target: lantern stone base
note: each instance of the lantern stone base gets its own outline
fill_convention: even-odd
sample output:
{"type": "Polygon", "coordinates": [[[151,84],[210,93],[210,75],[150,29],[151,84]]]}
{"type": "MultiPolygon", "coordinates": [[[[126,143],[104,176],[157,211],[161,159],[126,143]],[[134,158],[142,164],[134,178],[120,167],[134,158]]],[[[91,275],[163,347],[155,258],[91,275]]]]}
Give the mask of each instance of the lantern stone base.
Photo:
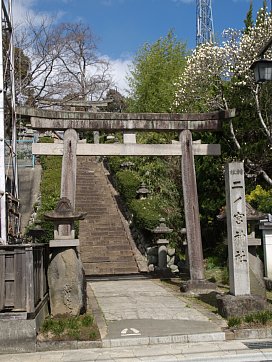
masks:
{"type": "Polygon", "coordinates": [[[272,279],[270,278],[264,277],[264,281],[266,289],[269,291],[271,291],[272,289],[272,279]]]}
{"type": "Polygon", "coordinates": [[[227,295],[217,295],[217,302],[218,310],[219,314],[225,318],[235,317],[239,317],[263,310],[267,308],[267,303],[266,299],[260,296],[256,295],[234,296],[229,294],[227,295]]]}
{"type": "Polygon", "coordinates": [[[51,248],[62,247],[67,248],[71,247],[75,247],[79,246],[79,239],[54,239],[49,241],[49,247],[51,248]]]}
{"type": "Polygon", "coordinates": [[[161,279],[170,279],[174,277],[175,276],[172,272],[170,268],[166,267],[167,268],[163,268],[155,267],[153,275],[155,276],[153,277],[157,277],[161,279]]]}
{"type": "Polygon", "coordinates": [[[86,285],[83,268],[81,262],[78,258],[76,251],[72,248],[59,248],[52,249],[52,254],[48,270],[48,278],[51,314],[52,316],[61,315],[68,315],[77,316],[86,310],[86,285]]]}
{"type": "Polygon", "coordinates": [[[181,283],[180,290],[182,292],[196,292],[208,290],[208,291],[217,289],[216,288],[216,285],[213,283],[206,280],[190,280],[186,281],[182,281],[181,283]]]}

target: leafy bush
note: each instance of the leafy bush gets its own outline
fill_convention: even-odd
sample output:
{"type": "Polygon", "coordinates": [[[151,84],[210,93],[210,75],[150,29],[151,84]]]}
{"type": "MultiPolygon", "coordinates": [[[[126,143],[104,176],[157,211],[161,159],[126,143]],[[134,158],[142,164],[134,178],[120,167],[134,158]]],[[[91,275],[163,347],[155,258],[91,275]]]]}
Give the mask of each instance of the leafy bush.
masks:
{"type": "Polygon", "coordinates": [[[94,322],[93,316],[89,314],[85,314],[77,317],[71,317],[63,315],[54,318],[50,317],[45,319],[41,329],[41,332],[46,339],[61,340],[97,340],[99,337],[99,333],[96,325],[94,322]]]}
{"type": "Polygon", "coordinates": [[[243,320],[239,317],[233,317],[229,319],[228,322],[228,327],[230,328],[239,327],[241,325],[242,321],[243,320]]]}
{"type": "MultiPolygon", "coordinates": [[[[42,221],[41,224],[42,227],[45,231],[45,233],[40,239],[41,242],[47,242],[51,239],[53,239],[53,231],[54,227],[52,222],[46,221],[43,218],[43,214],[54,209],[60,197],[61,182],[61,178],[62,156],[41,156],[40,160],[42,168],[42,176],[40,188],[41,196],[41,207],[38,211],[38,218],[42,221]]],[[[42,137],[39,142],[46,143],[52,143],[53,141],[51,137],[42,137]]]]}
{"type": "Polygon", "coordinates": [[[136,192],[139,187],[141,183],[141,180],[138,174],[134,171],[126,170],[121,170],[123,171],[118,171],[116,174],[117,185],[120,192],[125,199],[128,204],[135,198],[137,194],[136,192]]]}
{"type": "MultiPolygon", "coordinates": [[[[180,174],[180,162],[176,162],[177,158],[144,156],[142,157],[112,157],[108,159],[109,168],[116,183],[117,188],[127,207],[133,216],[133,224],[142,231],[151,230],[159,224],[159,219],[164,216],[167,220],[167,226],[173,229],[173,233],[169,234],[168,238],[173,247],[179,247],[179,242],[181,238],[180,229],[185,226],[182,208],[182,198],[180,193],[182,190],[180,186],[181,181],[180,174]],[[138,200],[136,191],[142,182],[145,182],[150,192],[149,198],[143,200],[138,200]],[[121,164],[128,161],[133,162],[133,166],[129,169],[123,170],[121,164]]],[[[145,143],[162,143],[171,141],[163,133],[158,135],[154,132],[136,134],[138,141],[145,143]]],[[[149,238],[153,237],[148,232],[149,238]]]]}
{"type": "Polygon", "coordinates": [[[229,319],[228,322],[228,327],[231,328],[235,328],[244,327],[244,328],[261,325],[264,326],[268,324],[271,325],[272,319],[272,311],[268,310],[265,310],[249,314],[242,317],[234,317],[229,319]]]}
{"type": "Polygon", "coordinates": [[[141,200],[137,199],[132,200],[130,204],[130,211],[132,212],[135,225],[141,230],[146,229],[151,230],[157,226],[159,222],[159,220],[162,215],[160,211],[159,202],[158,198],[154,197],[151,197],[146,199],[141,200]]]}
{"type": "Polygon", "coordinates": [[[251,191],[249,195],[246,195],[246,200],[256,209],[265,213],[272,213],[272,189],[266,190],[261,187],[263,186],[257,185],[255,189],[251,191]]]}

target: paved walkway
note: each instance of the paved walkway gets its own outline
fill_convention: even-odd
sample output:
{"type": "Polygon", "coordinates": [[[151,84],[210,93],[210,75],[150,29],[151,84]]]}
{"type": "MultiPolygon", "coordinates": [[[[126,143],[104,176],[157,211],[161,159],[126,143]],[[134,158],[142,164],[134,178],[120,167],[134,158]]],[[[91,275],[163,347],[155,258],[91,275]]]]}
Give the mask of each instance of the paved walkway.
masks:
{"type": "Polygon", "coordinates": [[[272,361],[272,342],[267,340],[256,344],[250,348],[242,341],[224,341],[225,334],[221,332],[220,326],[222,322],[211,314],[188,305],[188,301],[182,298],[181,294],[174,292],[162,283],[155,280],[144,279],[142,280],[124,280],[92,282],[88,284],[90,302],[95,313],[102,336],[103,348],[90,348],[85,344],[85,349],[52,351],[29,353],[0,355],[0,362],[93,362],[97,361],[110,362],[175,362],[179,361],[188,362],[257,362],[272,361]]]}
{"type": "Polygon", "coordinates": [[[251,362],[255,361],[262,362],[266,361],[271,362],[272,358],[272,349],[267,349],[253,350],[249,349],[240,341],[230,341],[228,342],[219,342],[176,344],[166,344],[120,348],[102,348],[75,350],[54,351],[4,355],[0,355],[0,362],[84,362],[161,362],[175,362],[179,361],[186,362],[251,362]]]}
{"type": "Polygon", "coordinates": [[[102,323],[97,323],[101,332],[104,347],[114,347],[134,345],[142,345],[166,343],[183,343],[205,341],[221,341],[225,340],[225,334],[222,330],[219,325],[211,321],[212,314],[205,315],[198,310],[189,305],[187,301],[181,295],[168,288],[160,280],[142,279],[140,280],[129,280],[97,281],[89,283],[89,296],[93,294],[91,297],[91,305],[96,300],[104,316],[106,325],[102,323]]]}

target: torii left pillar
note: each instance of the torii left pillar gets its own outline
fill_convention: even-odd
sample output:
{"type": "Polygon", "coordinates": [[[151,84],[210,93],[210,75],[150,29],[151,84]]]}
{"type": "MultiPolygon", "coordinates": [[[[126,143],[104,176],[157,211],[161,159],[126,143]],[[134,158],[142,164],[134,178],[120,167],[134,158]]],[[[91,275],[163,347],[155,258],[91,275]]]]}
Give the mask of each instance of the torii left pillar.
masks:
{"type": "MultiPolygon", "coordinates": [[[[86,296],[84,274],[82,265],[77,251],[78,241],[73,246],[73,241],[65,238],[68,234],[67,225],[61,225],[58,233],[61,235],[63,240],[56,242],[54,248],[51,248],[51,253],[50,264],[48,270],[48,277],[50,301],[51,315],[78,315],[86,310],[86,296]]],[[[75,210],[76,174],[76,164],[77,132],[73,129],[69,129],[65,131],[64,138],[63,156],[62,163],[61,188],[61,197],[67,197],[70,201],[74,212],[75,210]]]]}
{"type": "Polygon", "coordinates": [[[187,234],[188,255],[189,259],[190,280],[181,284],[181,291],[186,291],[196,289],[213,289],[215,285],[205,280],[204,272],[204,266],[202,245],[200,221],[198,200],[196,179],[194,158],[192,142],[192,135],[189,130],[185,130],[180,133],[180,139],[182,151],[181,165],[184,207],[185,218],[187,234]]]}

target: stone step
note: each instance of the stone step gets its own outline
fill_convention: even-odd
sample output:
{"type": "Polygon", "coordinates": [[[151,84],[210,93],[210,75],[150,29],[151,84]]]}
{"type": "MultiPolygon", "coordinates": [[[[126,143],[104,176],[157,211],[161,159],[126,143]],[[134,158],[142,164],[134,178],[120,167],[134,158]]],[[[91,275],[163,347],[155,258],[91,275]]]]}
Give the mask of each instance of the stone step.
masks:
{"type": "Polygon", "coordinates": [[[86,275],[107,275],[128,274],[136,274],[138,273],[138,269],[135,265],[135,267],[131,267],[130,263],[120,262],[108,262],[103,263],[84,263],[85,276],[86,275]]]}
{"type": "Polygon", "coordinates": [[[132,250],[128,248],[126,249],[123,248],[123,245],[120,245],[119,248],[115,247],[115,249],[112,249],[112,247],[104,246],[95,246],[91,249],[85,246],[80,245],[80,252],[85,254],[89,256],[97,255],[100,256],[106,256],[110,254],[110,255],[115,256],[133,256],[133,254],[132,250]]]}
{"type": "Polygon", "coordinates": [[[112,243],[110,243],[107,241],[103,242],[103,240],[98,240],[98,242],[94,240],[80,240],[80,250],[84,250],[86,253],[88,250],[87,251],[88,247],[90,252],[94,249],[92,248],[98,248],[95,250],[99,250],[99,248],[106,249],[104,248],[109,248],[110,251],[126,251],[131,250],[131,247],[125,238],[124,240],[119,239],[112,243]]]}
{"type": "Polygon", "coordinates": [[[83,247],[84,252],[92,252],[94,248],[101,248],[99,247],[105,248],[109,247],[110,250],[113,254],[116,250],[116,252],[123,252],[123,253],[127,252],[131,252],[131,248],[129,244],[116,244],[118,243],[108,246],[110,245],[98,245],[100,246],[94,245],[89,245],[89,249],[85,248],[87,245],[81,245],[81,242],[80,244],[80,249],[81,251],[83,247]]]}
{"type": "Polygon", "coordinates": [[[115,255],[116,256],[110,255],[103,255],[105,256],[99,255],[100,256],[89,255],[86,253],[81,256],[81,260],[84,266],[89,263],[102,263],[107,262],[112,263],[117,262],[124,263],[122,262],[128,263],[132,263],[133,261],[133,256],[129,256],[115,255]]]}
{"type": "Polygon", "coordinates": [[[127,274],[138,273],[138,269],[133,252],[122,221],[120,215],[116,201],[111,191],[112,187],[109,183],[107,176],[101,164],[96,162],[96,157],[83,157],[81,156],[77,158],[77,174],[76,209],[87,213],[86,220],[80,221],[79,228],[80,253],[86,275],[96,275],[127,274]]]}
{"type": "Polygon", "coordinates": [[[101,233],[108,235],[106,236],[119,235],[123,235],[124,233],[124,229],[119,228],[113,229],[115,228],[111,225],[110,224],[108,228],[103,226],[104,227],[97,228],[94,226],[92,226],[87,224],[79,227],[82,232],[82,235],[91,235],[95,237],[98,236],[100,236],[101,233]],[[111,228],[111,230],[108,229],[111,228]]]}
{"type": "Polygon", "coordinates": [[[108,240],[102,239],[98,239],[94,240],[88,239],[85,240],[79,239],[80,241],[80,245],[82,245],[82,247],[85,247],[85,251],[86,251],[86,247],[89,247],[91,251],[92,246],[93,247],[98,246],[104,246],[104,247],[108,246],[111,248],[117,246],[118,246],[121,248],[122,246],[123,250],[127,250],[131,249],[131,248],[126,239],[117,239],[119,240],[114,239],[108,240]],[[128,245],[128,248],[126,248],[126,245],[128,245]]]}

